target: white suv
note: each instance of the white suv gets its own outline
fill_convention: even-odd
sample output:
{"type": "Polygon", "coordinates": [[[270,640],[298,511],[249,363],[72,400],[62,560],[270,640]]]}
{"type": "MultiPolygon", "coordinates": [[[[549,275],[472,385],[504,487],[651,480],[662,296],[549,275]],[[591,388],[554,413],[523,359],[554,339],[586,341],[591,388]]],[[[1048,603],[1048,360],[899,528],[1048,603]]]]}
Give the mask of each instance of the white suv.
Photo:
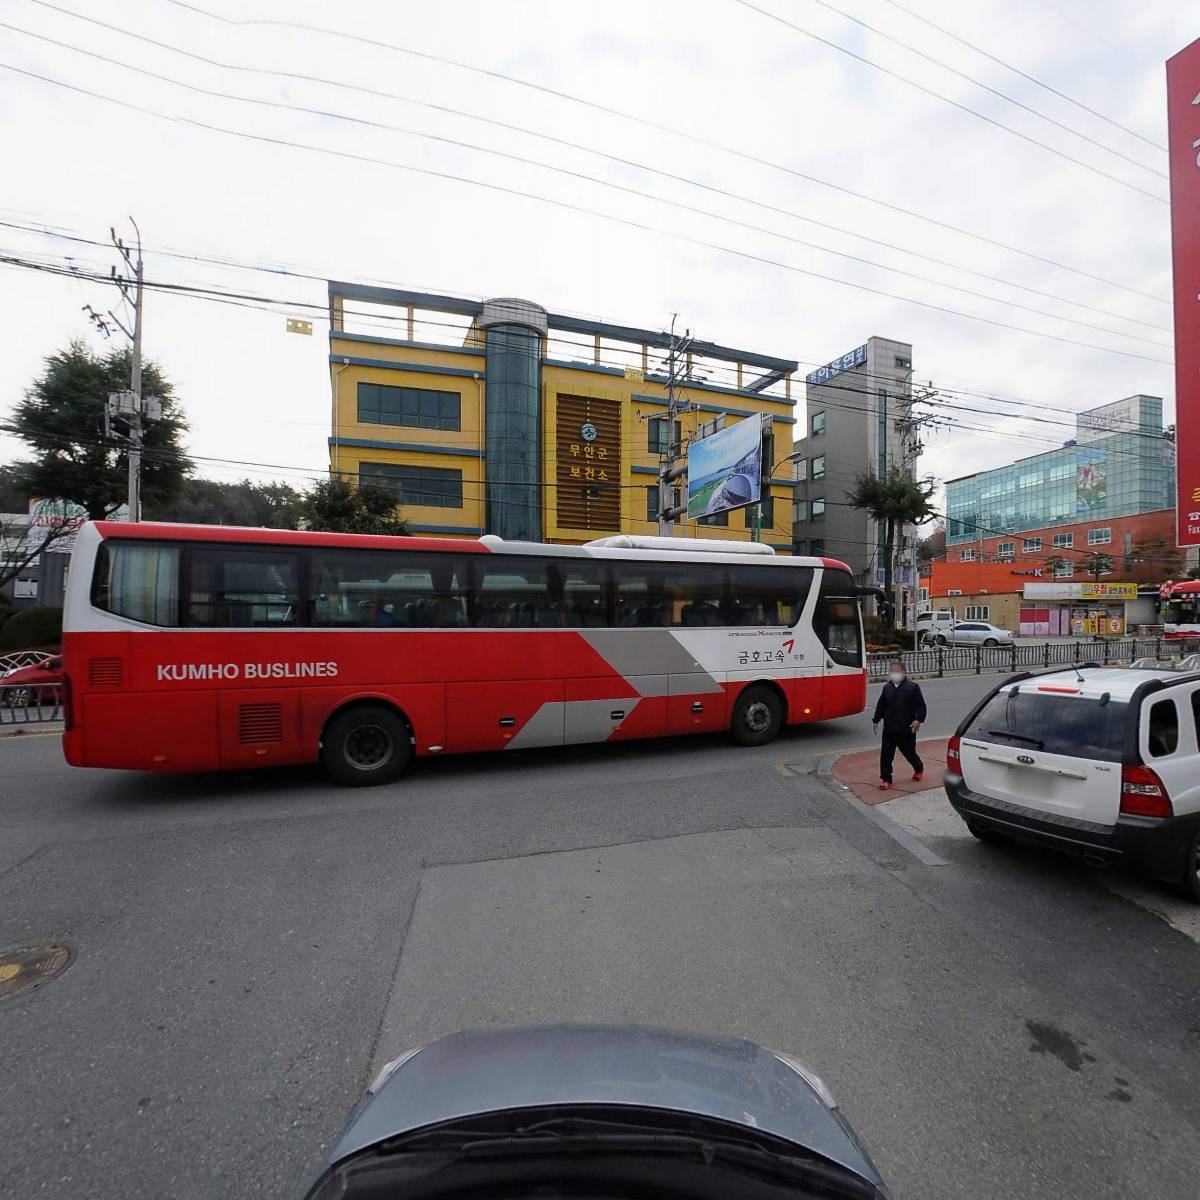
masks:
{"type": "Polygon", "coordinates": [[[949,800],[974,835],[987,843],[1013,839],[1058,847],[1097,863],[1126,862],[1181,886],[1185,893],[1200,903],[1200,673],[1089,666],[1013,677],[991,691],[961,723],[948,746],[945,786],[949,800]]]}

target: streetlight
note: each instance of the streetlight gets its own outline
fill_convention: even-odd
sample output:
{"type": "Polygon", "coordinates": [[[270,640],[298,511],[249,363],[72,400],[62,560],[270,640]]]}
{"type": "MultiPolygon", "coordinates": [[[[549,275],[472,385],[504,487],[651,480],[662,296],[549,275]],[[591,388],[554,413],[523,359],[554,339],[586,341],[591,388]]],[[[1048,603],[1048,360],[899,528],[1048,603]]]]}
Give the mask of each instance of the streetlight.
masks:
{"type": "MultiPolygon", "coordinates": [[[[781,459],[771,467],[767,477],[767,487],[769,488],[775,472],[779,467],[789,462],[795,461],[804,456],[804,450],[796,450],[781,459]]],[[[760,500],[756,505],[756,509],[752,540],[758,543],[761,539],[761,522],[762,516],[761,483],[760,485],[760,500]]]]}

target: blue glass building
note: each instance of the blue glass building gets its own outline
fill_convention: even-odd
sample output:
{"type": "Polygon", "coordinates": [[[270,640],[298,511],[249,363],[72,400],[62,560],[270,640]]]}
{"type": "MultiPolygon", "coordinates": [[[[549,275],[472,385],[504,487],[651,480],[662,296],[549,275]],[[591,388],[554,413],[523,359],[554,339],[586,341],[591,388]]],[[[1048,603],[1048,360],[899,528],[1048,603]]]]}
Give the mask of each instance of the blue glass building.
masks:
{"type": "Polygon", "coordinates": [[[1163,434],[1161,397],[1138,395],[1078,414],[1076,437],[1054,450],[1020,459],[1009,465],[946,481],[947,545],[952,546],[993,536],[1163,510],[1174,506],[1174,443],[1163,434]]]}

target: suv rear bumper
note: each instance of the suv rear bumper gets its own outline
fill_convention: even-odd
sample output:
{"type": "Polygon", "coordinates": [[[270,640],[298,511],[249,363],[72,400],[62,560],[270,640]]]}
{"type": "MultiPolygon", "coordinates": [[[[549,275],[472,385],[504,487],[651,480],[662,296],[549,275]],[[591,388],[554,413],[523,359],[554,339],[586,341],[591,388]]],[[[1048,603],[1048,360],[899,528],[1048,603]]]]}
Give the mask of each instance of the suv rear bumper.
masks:
{"type": "Polygon", "coordinates": [[[1112,827],[1031,810],[970,791],[960,774],[945,773],[945,793],[956,812],[967,822],[1023,842],[1052,847],[1075,855],[1130,865],[1167,881],[1175,882],[1183,878],[1189,849],[1200,825],[1200,812],[1169,818],[1121,815],[1112,827]]]}

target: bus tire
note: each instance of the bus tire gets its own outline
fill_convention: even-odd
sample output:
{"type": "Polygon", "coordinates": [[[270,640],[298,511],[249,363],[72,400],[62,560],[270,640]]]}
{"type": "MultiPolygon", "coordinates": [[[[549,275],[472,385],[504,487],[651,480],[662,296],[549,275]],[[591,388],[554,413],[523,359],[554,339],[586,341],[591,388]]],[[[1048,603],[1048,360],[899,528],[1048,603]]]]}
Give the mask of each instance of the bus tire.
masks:
{"type": "Polygon", "coordinates": [[[335,780],[346,786],[370,786],[392,782],[406,770],[412,758],[411,732],[407,723],[394,709],[380,704],[359,704],[346,709],[334,716],[324,730],[321,742],[321,763],[335,780]]]}
{"type": "Polygon", "coordinates": [[[744,746],[754,746],[763,745],[771,741],[778,735],[784,721],[784,703],[779,693],[772,687],[765,685],[751,685],[743,690],[735,703],[731,723],[731,733],[735,741],[744,746]]]}

